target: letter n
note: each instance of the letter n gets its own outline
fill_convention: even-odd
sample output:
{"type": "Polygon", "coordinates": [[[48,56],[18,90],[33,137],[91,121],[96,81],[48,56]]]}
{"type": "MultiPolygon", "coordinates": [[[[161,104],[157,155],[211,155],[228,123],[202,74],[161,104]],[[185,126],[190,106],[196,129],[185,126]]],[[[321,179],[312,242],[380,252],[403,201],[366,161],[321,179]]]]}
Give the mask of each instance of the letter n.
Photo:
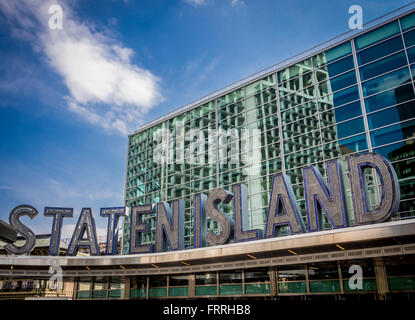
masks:
{"type": "Polygon", "coordinates": [[[323,230],[323,210],[328,218],[333,228],[340,228],[347,227],[347,213],[345,205],[343,189],[343,173],[341,161],[335,160],[327,162],[327,171],[329,187],[326,186],[325,182],[318,169],[314,167],[308,167],[303,169],[304,184],[308,226],[309,231],[323,230]]]}
{"type": "Polygon", "coordinates": [[[173,209],[171,214],[170,207],[167,202],[161,202],[156,205],[157,214],[156,244],[156,252],[167,251],[167,241],[172,250],[179,250],[184,249],[184,200],[179,199],[173,201],[172,204],[173,209]]]}

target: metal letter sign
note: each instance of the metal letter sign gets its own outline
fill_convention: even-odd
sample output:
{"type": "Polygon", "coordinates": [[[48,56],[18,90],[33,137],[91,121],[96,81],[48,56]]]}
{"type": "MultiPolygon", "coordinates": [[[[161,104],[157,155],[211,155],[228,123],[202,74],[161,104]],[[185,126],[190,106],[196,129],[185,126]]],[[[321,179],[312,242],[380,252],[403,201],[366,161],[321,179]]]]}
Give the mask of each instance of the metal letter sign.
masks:
{"type": "Polygon", "coordinates": [[[323,230],[322,212],[324,211],[334,229],[335,228],[340,228],[347,227],[347,213],[344,199],[343,184],[343,174],[341,162],[337,160],[327,162],[327,172],[329,184],[329,188],[327,188],[323,178],[317,168],[313,167],[308,167],[303,169],[303,173],[305,190],[305,196],[309,231],[323,230]]]}
{"type": "Polygon", "coordinates": [[[170,213],[170,206],[165,202],[161,202],[157,204],[157,216],[156,239],[156,251],[159,252],[163,251],[167,251],[167,241],[172,250],[184,249],[184,200],[174,200],[172,203],[172,213],[170,213]]]}
{"type": "Polygon", "coordinates": [[[22,235],[27,240],[23,246],[18,247],[12,243],[9,243],[4,247],[9,253],[17,255],[21,255],[25,254],[29,252],[34,248],[36,241],[36,236],[31,229],[30,229],[21,222],[20,223],[20,218],[25,215],[30,217],[32,219],[38,215],[38,211],[34,207],[27,205],[20,205],[13,209],[10,214],[9,219],[10,225],[15,228],[18,233],[22,235]]]}
{"type": "Polygon", "coordinates": [[[64,217],[73,217],[73,208],[61,208],[45,207],[44,212],[44,216],[53,217],[51,236],[49,248],[49,255],[53,256],[57,256],[59,254],[59,250],[61,237],[62,222],[64,217]]]}
{"type": "Polygon", "coordinates": [[[391,214],[399,209],[400,197],[400,190],[397,175],[392,165],[386,159],[379,155],[374,153],[368,153],[360,155],[348,157],[348,164],[350,175],[350,180],[354,209],[356,224],[365,224],[385,221],[391,214]],[[369,201],[367,191],[367,180],[363,170],[367,168],[373,168],[378,174],[382,190],[380,203],[378,207],[372,210],[369,209],[369,201]]]}
{"type": "Polygon", "coordinates": [[[80,248],[89,248],[90,252],[90,255],[99,255],[100,253],[96,235],[96,229],[94,217],[91,208],[83,208],[80,215],[69,245],[67,254],[71,256],[75,256],[80,248]],[[83,236],[86,234],[86,237],[83,236]]]}
{"type": "Polygon", "coordinates": [[[233,186],[234,200],[234,206],[235,228],[235,241],[239,242],[259,239],[262,230],[254,229],[256,230],[248,230],[248,197],[247,186],[242,184],[237,184],[233,186]]]}
{"type": "Polygon", "coordinates": [[[194,248],[204,247],[206,244],[206,234],[207,230],[206,213],[206,202],[207,196],[204,194],[199,194],[194,196],[194,248]]]}
{"type": "Polygon", "coordinates": [[[143,253],[148,253],[153,251],[153,245],[141,245],[141,233],[150,231],[150,226],[146,223],[142,223],[142,215],[154,213],[153,205],[149,204],[142,205],[134,206],[131,208],[130,223],[130,247],[129,252],[130,254],[143,253]]]}
{"type": "Polygon", "coordinates": [[[206,241],[211,245],[220,245],[226,243],[230,237],[232,237],[234,230],[233,222],[222,212],[218,209],[218,205],[222,202],[226,204],[230,202],[234,196],[229,192],[221,188],[219,188],[211,192],[207,198],[206,203],[206,210],[208,215],[212,220],[217,222],[220,226],[222,230],[217,234],[211,231],[206,235],[206,241]]]}
{"type": "MultiPolygon", "coordinates": [[[[226,244],[233,236],[235,242],[254,240],[262,237],[261,230],[253,229],[249,230],[248,217],[248,196],[247,187],[242,184],[234,184],[232,193],[222,188],[215,189],[209,195],[197,194],[194,198],[194,248],[202,247],[208,244],[212,246],[226,244]],[[233,198],[235,226],[232,220],[218,208],[220,203],[228,204],[233,198]],[[207,232],[207,216],[218,225],[218,230],[207,232]]],[[[400,193],[397,175],[392,165],[383,157],[374,153],[366,153],[347,157],[355,224],[359,225],[384,221],[399,209],[400,193]],[[376,208],[370,207],[368,191],[369,182],[375,187],[380,186],[380,201],[376,208]],[[367,181],[371,173],[372,181],[367,181]]],[[[303,172],[307,222],[309,232],[323,230],[323,215],[327,217],[333,228],[343,228],[348,226],[348,211],[346,205],[343,179],[344,175],[341,160],[334,160],[326,163],[327,173],[327,182],[316,167],[304,167],[303,172]]],[[[150,226],[142,221],[142,215],[156,213],[156,252],[184,249],[184,200],[178,199],[171,202],[171,210],[168,202],[162,202],[155,205],[145,204],[132,207],[130,217],[130,241],[129,254],[152,253],[154,244],[141,244],[141,233],[150,232],[150,226]]],[[[292,187],[288,176],[284,174],[276,174],[273,178],[273,183],[268,206],[268,215],[266,224],[264,238],[271,238],[279,235],[281,226],[288,226],[291,234],[305,232],[304,222],[292,187]]],[[[3,222],[0,237],[11,243],[4,247],[10,254],[21,255],[30,252],[35,245],[36,235],[20,221],[20,217],[26,215],[33,219],[38,213],[36,209],[27,205],[22,205],[13,209],[9,216],[10,226],[3,222]],[[21,234],[27,241],[20,248],[13,244],[16,233],[21,234]]],[[[71,239],[67,254],[76,255],[79,247],[88,247],[91,255],[99,255],[94,217],[90,208],[83,208],[71,239]]],[[[49,254],[58,256],[63,218],[73,216],[73,208],[55,208],[45,207],[44,216],[53,217],[49,254]]],[[[116,233],[119,217],[125,215],[126,207],[102,208],[100,215],[108,218],[106,254],[117,254],[117,238],[116,233]]]]}
{"type": "Polygon", "coordinates": [[[117,254],[117,244],[118,240],[115,232],[117,228],[118,224],[119,217],[125,215],[125,207],[117,207],[113,208],[101,208],[100,216],[104,217],[108,217],[107,237],[106,242],[106,255],[112,255],[117,254]]]}
{"type": "Polygon", "coordinates": [[[275,237],[275,230],[277,227],[277,236],[278,236],[280,226],[288,225],[292,234],[305,232],[305,228],[297,202],[288,176],[284,174],[276,174],[273,179],[273,184],[269,204],[267,222],[265,232],[265,238],[275,237]]]}

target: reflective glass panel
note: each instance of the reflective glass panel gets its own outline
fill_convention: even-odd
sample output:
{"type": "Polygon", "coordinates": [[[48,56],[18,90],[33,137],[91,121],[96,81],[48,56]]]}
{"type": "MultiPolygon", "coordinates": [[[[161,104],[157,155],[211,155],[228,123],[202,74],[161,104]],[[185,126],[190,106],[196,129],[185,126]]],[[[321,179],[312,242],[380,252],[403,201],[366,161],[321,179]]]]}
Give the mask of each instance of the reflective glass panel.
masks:
{"type": "Polygon", "coordinates": [[[414,99],[415,97],[414,91],[411,83],[403,86],[389,90],[371,97],[365,99],[365,104],[367,112],[371,112],[409,100],[414,99]]]}
{"type": "Polygon", "coordinates": [[[282,124],[284,125],[312,115],[316,112],[316,106],[315,102],[309,102],[307,103],[290,109],[281,113],[282,120],[282,124]]]}
{"type": "Polygon", "coordinates": [[[407,64],[406,54],[403,52],[396,54],[370,64],[360,68],[360,72],[361,80],[363,81],[395,69],[407,64]]]}
{"type": "Polygon", "coordinates": [[[359,50],[372,44],[387,38],[393,35],[398,33],[400,31],[399,26],[397,21],[393,22],[383,26],[363,35],[358,37],[355,39],[356,49],[359,50]]]}
{"type": "Polygon", "coordinates": [[[374,147],[374,152],[378,153],[391,161],[398,161],[408,157],[412,157],[415,156],[415,146],[414,142],[415,139],[409,139],[406,141],[400,142],[381,147],[375,148],[374,147]]]}
{"type": "Polygon", "coordinates": [[[215,109],[215,105],[214,101],[211,101],[207,103],[192,110],[191,113],[192,117],[199,117],[204,115],[215,109]]]}
{"type": "Polygon", "coordinates": [[[340,106],[349,102],[359,99],[359,95],[357,86],[354,86],[341,91],[339,91],[331,95],[327,96],[322,99],[319,99],[320,102],[324,99],[326,99],[333,104],[334,107],[340,106]]]}
{"type": "Polygon", "coordinates": [[[408,60],[410,64],[414,62],[415,62],[415,46],[409,49],[407,49],[408,60]]]}
{"type": "Polygon", "coordinates": [[[265,89],[275,85],[275,82],[274,75],[272,74],[262,79],[251,84],[246,87],[246,96],[249,96],[257,93],[264,90],[265,89]]]}
{"type": "Polygon", "coordinates": [[[304,134],[298,135],[284,142],[284,149],[287,154],[292,152],[296,152],[302,149],[309,148],[307,147],[319,145],[321,143],[320,132],[321,131],[317,130],[312,132],[304,134]]]}
{"type": "Polygon", "coordinates": [[[169,286],[187,286],[188,284],[188,275],[186,274],[182,275],[178,274],[180,275],[170,275],[169,278],[169,286]]]}
{"type": "Polygon", "coordinates": [[[231,270],[229,271],[220,271],[219,274],[219,282],[222,283],[242,283],[242,270],[231,270]]]}
{"type": "Polygon", "coordinates": [[[412,30],[403,34],[404,36],[405,44],[408,48],[409,47],[415,44],[415,29],[413,30],[412,30]]]}
{"type": "Polygon", "coordinates": [[[333,109],[334,114],[334,118],[333,122],[340,122],[351,118],[356,117],[362,114],[360,101],[356,101],[356,102],[337,108],[333,109]]]}
{"type": "Polygon", "coordinates": [[[392,87],[396,87],[401,85],[411,80],[410,79],[409,69],[406,67],[401,69],[379,77],[362,83],[363,94],[366,96],[377,93],[378,92],[383,91],[392,87]]]}
{"type": "Polygon", "coordinates": [[[337,135],[339,139],[364,131],[363,117],[359,117],[359,118],[341,123],[336,125],[335,127],[331,127],[333,128],[337,131],[337,135]]]}
{"type": "Polygon", "coordinates": [[[332,63],[321,68],[316,70],[316,77],[318,82],[337,75],[346,71],[350,70],[354,68],[353,58],[352,56],[348,56],[348,57],[332,63]]]}
{"type": "Polygon", "coordinates": [[[289,67],[278,72],[278,82],[280,83],[287,80],[291,79],[301,74],[307,73],[307,72],[311,71],[312,67],[312,65],[311,58],[310,58],[289,67]]]}
{"type": "Polygon", "coordinates": [[[352,71],[347,73],[329,80],[331,89],[333,92],[356,83],[356,78],[355,71],[352,71]]]}
{"type": "Polygon", "coordinates": [[[400,19],[402,30],[406,30],[415,26],[415,13],[413,13],[411,14],[406,16],[400,19]]]}
{"type": "MultiPolygon", "coordinates": [[[[406,179],[415,177],[415,159],[413,158],[412,159],[408,159],[401,161],[393,163],[396,172],[399,179],[406,179]]],[[[411,143],[406,142],[398,149],[389,154],[389,157],[392,158],[398,156],[402,156],[402,155],[410,157],[415,157],[415,148],[414,141],[411,141],[411,143]]]]}
{"type": "Polygon", "coordinates": [[[313,78],[313,74],[312,72],[308,72],[290,80],[279,85],[279,94],[281,97],[294,92],[298,91],[302,91],[307,93],[312,94],[313,90],[312,86],[314,82],[313,78]]]}
{"type": "Polygon", "coordinates": [[[252,269],[246,269],[245,272],[245,283],[256,282],[266,282],[270,281],[269,274],[269,268],[254,268],[252,269]]]}
{"type": "Polygon", "coordinates": [[[346,55],[351,53],[351,47],[350,42],[346,42],[333,48],[319,54],[313,57],[313,59],[314,67],[318,67],[325,64],[340,58],[346,55]]]}
{"type": "Polygon", "coordinates": [[[328,70],[329,77],[331,77],[346,71],[354,68],[353,58],[352,56],[348,56],[348,57],[330,64],[326,66],[327,72],[328,70]]]}
{"type": "Polygon", "coordinates": [[[306,165],[311,164],[322,161],[322,150],[321,146],[316,148],[311,148],[306,150],[302,150],[295,153],[289,155],[285,157],[286,167],[288,169],[306,165]]]}
{"type": "Polygon", "coordinates": [[[79,291],[90,290],[91,286],[91,282],[92,278],[80,278],[78,284],[78,289],[79,291]]]}
{"type": "Polygon", "coordinates": [[[415,120],[410,121],[399,124],[393,125],[392,126],[380,129],[371,132],[372,145],[375,146],[381,146],[381,145],[401,140],[406,139],[412,136],[415,132],[415,120]]]}
{"type": "Polygon", "coordinates": [[[351,153],[363,151],[368,149],[368,147],[365,134],[361,134],[356,136],[345,139],[338,141],[329,143],[324,146],[324,152],[326,159],[337,157],[341,155],[345,155],[351,153]]]}
{"type": "Polygon", "coordinates": [[[216,284],[216,272],[208,272],[206,273],[196,273],[195,276],[196,280],[195,278],[196,285],[215,284],[216,284]]]}
{"type": "MultiPolygon", "coordinates": [[[[410,180],[405,180],[400,182],[401,198],[401,200],[406,199],[410,199],[415,197],[415,180],[413,179],[408,179],[410,180]]],[[[414,200],[411,205],[405,205],[405,204],[401,202],[403,205],[400,206],[400,210],[405,211],[409,210],[413,210],[415,204],[414,200]]]]}
{"type": "Polygon", "coordinates": [[[105,277],[97,277],[94,279],[94,283],[93,290],[106,290],[107,288],[107,283],[108,279],[105,277]]]}
{"type": "Polygon", "coordinates": [[[306,273],[305,266],[298,266],[295,265],[291,266],[278,266],[277,270],[278,276],[278,281],[304,281],[306,278],[306,273]]]}
{"type": "Polygon", "coordinates": [[[356,54],[359,65],[362,65],[379,58],[398,51],[403,49],[403,45],[401,36],[400,35],[371,47],[367,49],[357,52],[356,54]]]}
{"type": "Polygon", "coordinates": [[[339,277],[338,271],[337,264],[332,262],[321,262],[323,263],[314,264],[310,265],[308,269],[309,277],[310,280],[314,280],[333,279],[338,279],[339,277]]]}
{"type": "Polygon", "coordinates": [[[244,93],[244,89],[242,88],[243,89],[238,89],[230,93],[229,93],[222,97],[218,98],[217,103],[219,108],[230,103],[235,102],[241,99],[245,96],[244,93]]]}
{"type": "Polygon", "coordinates": [[[415,255],[408,255],[408,256],[386,257],[385,256],[385,261],[386,271],[388,276],[404,276],[415,275],[415,255]]]}
{"type": "Polygon", "coordinates": [[[390,124],[397,122],[406,120],[415,117],[415,101],[410,101],[412,102],[405,103],[398,106],[394,107],[368,115],[369,129],[373,129],[390,124]]]}

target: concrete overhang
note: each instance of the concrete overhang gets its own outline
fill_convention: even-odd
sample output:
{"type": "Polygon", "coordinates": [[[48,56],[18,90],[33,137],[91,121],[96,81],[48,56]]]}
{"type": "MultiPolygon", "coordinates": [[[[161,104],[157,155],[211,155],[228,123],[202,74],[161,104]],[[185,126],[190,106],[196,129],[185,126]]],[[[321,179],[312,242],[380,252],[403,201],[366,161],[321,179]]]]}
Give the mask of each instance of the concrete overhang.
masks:
{"type": "Polygon", "coordinates": [[[123,267],[128,268],[168,267],[188,265],[199,265],[223,262],[257,259],[272,258],[297,254],[301,255],[322,252],[328,252],[336,250],[351,250],[359,248],[365,248],[385,246],[400,244],[415,243],[415,219],[389,222],[308,233],[237,243],[218,246],[158,253],[104,256],[77,256],[73,257],[65,256],[5,256],[0,258],[0,267],[10,266],[33,267],[48,267],[54,264],[58,264],[64,268],[73,269],[88,267],[100,269],[107,269],[123,267]]]}

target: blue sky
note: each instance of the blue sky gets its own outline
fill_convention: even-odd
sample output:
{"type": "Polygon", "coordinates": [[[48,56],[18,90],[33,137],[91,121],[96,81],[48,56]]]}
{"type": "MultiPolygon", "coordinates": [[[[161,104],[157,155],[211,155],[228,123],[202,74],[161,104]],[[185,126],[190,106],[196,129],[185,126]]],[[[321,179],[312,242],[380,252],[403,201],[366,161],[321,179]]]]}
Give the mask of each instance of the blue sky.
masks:
{"type": "Polygon", "coordinates": [[[16,206],[23,203],[33,205],[40,213],[33,221],[26,217],[21,220],[37,233],[50,233],[52,220],[43,216],[44,206],[74,207],[74,219],[64,219],[64,236],[69,237],[82,207],[92,207],[100,234],[104,235],[107,221],[99,216],[100,207],[123,205],[127,144],[127,135],[145,123],[324,41],[348,31],[349,7],[355,4],[362,5],[364,23],[410,2],[401,0],[331,1],[280,0],[276,1],[255,0],[178,0],[174,1],[92,0],[75,1],[3,0],[0,5],[0,219],[8,221],[9,212],[16,206]],[[50,30],[48,8],[56,3],[62,6],[64,19],[62,30],[50,30]]]}

